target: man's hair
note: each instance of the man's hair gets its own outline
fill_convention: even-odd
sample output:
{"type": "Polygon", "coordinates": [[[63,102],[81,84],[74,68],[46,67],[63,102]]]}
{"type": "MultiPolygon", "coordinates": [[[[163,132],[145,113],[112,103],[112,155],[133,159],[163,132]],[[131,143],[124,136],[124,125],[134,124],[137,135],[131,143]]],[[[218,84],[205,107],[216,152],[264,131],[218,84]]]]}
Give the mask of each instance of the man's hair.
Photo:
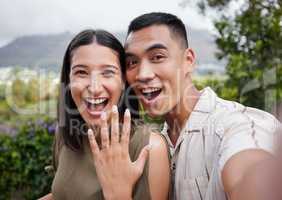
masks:
{"type": "Polygon", "coordinates": [[[144,14],[140,16],[139,16],[132,20],[128,28],[127,36],[132,32],[134,32],[153,25],[165,25],[169,28],[171,35],[180,40],[182,45],[186,48],[188,48],[188,42],[186,30],[184,23],[176,16],[172,14],[159,12],[153,12],[151,13],[144,14]]]}

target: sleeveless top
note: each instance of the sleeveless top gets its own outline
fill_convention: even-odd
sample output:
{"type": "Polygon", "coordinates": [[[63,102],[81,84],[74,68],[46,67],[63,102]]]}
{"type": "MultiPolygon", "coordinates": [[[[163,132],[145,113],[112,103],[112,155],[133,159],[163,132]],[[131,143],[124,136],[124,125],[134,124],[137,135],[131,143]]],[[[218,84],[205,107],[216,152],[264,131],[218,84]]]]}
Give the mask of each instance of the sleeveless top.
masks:
{"type": "MultiPolygon", "coordinates": [[[[56,173],[52,185],[52,194],[54,200],[104,200],[102,189],[99,183],[94,164],[92,155],[87,136],[83,137],[83,142],[84,148],[82,152],[77,152],[73,151],[64,145],[62,136],[60,134],[56,134],[53,150],[53,163],[56,173]]],[[[139,154],[143,147],[149,143],[149,139],[150,133],[149,129],[144,129],[144,127],[139,127],[131,137],[129,147],[129,152],[131,160],[133,161],[137,160],[139,154]]],[[[147,161],[142,175],[135,185],[132,196],[134,200],[151,200],[148,179],[148,159],[147,161]]]]}

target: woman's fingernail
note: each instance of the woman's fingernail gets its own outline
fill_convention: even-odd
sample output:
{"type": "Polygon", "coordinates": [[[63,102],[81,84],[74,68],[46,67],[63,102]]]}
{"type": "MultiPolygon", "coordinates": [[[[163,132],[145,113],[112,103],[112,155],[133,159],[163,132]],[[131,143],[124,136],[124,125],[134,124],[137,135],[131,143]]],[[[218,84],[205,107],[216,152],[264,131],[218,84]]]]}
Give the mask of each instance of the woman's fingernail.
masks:
{"type": "Polygon", "coordinates": [[[90,129],[88,129],[88,134],[89,136],[93,136],[93,131],[90,129]]]}
{"type": "Polygon", "coordinates": [[[113,113],[117,113],[118,111],[117,106],[115,105],[113,105],[112,110],[113,113]]]}
{"type": "Polygon", "coordinates": [[[126,116],[130,116],[130,112],[128,108],[127,110],[126,108],[125,113],[126,116]]]}
{"type": "Polygon", "coordinates": [[[102,112],[101,115],[101,119],[104,120],[106,119],[106,112],[102,112]]]}

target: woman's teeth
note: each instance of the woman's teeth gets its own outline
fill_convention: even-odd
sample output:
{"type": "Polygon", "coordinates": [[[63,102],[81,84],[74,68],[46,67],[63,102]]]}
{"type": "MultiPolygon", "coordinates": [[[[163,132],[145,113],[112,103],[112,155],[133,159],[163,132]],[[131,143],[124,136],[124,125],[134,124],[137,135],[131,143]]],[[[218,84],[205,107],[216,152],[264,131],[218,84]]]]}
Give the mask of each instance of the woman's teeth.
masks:
{"type": "Polygon", "coordinates": [[[103,110],[106,106],[108,102],[108,99],[106,98],[98,98],[94,99],[86,99],[86,102],[85,100],[88,110],[91,112],[99,112],[103,110]]]}
{"type": "Polygon", "coordinates": [[[97,105],[103,103],[108,99],[105,98],[101,98],[97,99],[86,99],[87,102],[93,105],[97,105]]]}

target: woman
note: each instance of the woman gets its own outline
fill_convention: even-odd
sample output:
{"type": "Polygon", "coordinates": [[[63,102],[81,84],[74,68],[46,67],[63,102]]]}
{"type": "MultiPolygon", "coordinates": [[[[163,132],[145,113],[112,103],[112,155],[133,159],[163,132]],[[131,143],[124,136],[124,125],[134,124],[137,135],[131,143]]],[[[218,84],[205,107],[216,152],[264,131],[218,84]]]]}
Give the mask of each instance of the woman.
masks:
{"type": "Polygon", "coordinates": [[[130,100],[127,94],[127,85],[124,80],[125,68],[123,47],[115,37],[106,31],[98,30],[85,30],[77,35],[71,42],[66,51],[62,69],[58,116],[59,122],[59,129],[55,139],[54,152],[54,167],[56,171],[52,186],[52,193],[42,198],[59,200],[70,199],[88,200],[113,199],[125,199],[112,190],[107,189],[107,181],[120,180],[116,185],[119,192],[121,188],[127,189],[127,183],[135,182],[134,190],[130,191],[132,199],[155,199],[160,200],[168,198],[169,180],[169,163],[166,143],[160,135],[151,132],[150,128],[143,126],[135,126],[130,117],[132,112],[133,121],[138,118],[138,114],[133,112],[138,106],[136,99],[130,100]],[[137,180],[132,180],[126,176],[122,177],[125,170],[135,173],[140,173],[141,177],[137,180]],[[130,109],[125,112],[122,131],[119,130],[119,122],[123,117],[117,113],[124,113],[126,101],[130,109]],[[99,170],[104,167],[116,167],[115,174],[103,174],[105,170],[99,170]],[[97,157],[101,153],[105,155],[106,161],[113,165],[103,165],[103,160],[97,157]],[[121,165],[125,161],[131,162],[131,169],[123,169],[121,165]],[[144,162],[147,153],[146,146],[150,143],[149,157],[148,162],[144,162]],[[111,157],[113,152],[119,152],[120,157],[111,157]],[[111,124],[109,133],[107,124],[111,124]],[[130,125],[134,126],[130,132],[130,125]],[[145,170],[141,173],[144,166],[145,170]]]}

